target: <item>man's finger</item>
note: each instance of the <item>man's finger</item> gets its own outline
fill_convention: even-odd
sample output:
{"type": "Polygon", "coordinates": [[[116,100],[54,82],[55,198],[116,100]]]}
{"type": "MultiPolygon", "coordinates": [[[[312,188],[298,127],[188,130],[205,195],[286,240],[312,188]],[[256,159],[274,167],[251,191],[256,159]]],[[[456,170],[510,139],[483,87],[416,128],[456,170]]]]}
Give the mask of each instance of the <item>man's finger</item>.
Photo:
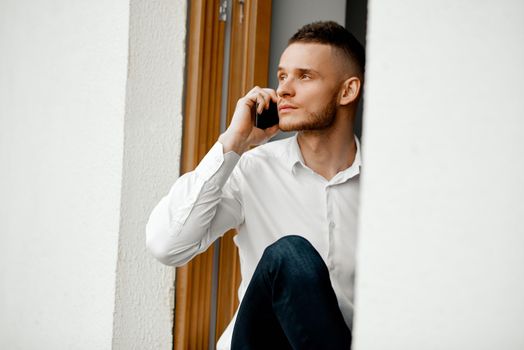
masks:
{"type": "Polygon", "coordinates": [[[275,90],[273,89],[268,88],[264,89],[269,95],[273,101],[273,102],[277,103],[278,101],[278,96],[275,90]]]}
{"type": "Polygon", "coordinates": [[[260,93],[257,97],[257,110],[258,114],[261,114],[265,108],[266,102],[265,97],[261,94],[260,93]]]}
{"type": "Polygon", "coordinates": [[[245,96],[252,101],[256,103],[256,109],[258,113],[262,113],[264,109],[268,109],[271,101],[277,102],[277,96],[275,90],[268,88],[261,88],[256,86],[245,96]]]}
{"type": "Polygon", "coordinates": [[[271,101],[272,99],[271,95],[268,92],[264,91],[259,94],[263,97],[264,101],[263,105],[263,109],[268,109],[271,101]]]}

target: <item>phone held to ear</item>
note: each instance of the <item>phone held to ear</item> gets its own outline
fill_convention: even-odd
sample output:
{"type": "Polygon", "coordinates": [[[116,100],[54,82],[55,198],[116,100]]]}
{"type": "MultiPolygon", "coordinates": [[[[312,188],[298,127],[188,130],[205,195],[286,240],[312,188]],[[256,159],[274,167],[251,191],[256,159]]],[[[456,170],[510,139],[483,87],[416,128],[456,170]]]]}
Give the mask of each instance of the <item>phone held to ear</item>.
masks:
{"type": "Polygon", "coordinates": [[[265,129],[275,125],[279,123],[277,104],[271,100],[270,105],[268,109],[264,109],[262,113],[256,112],[255,121],[255,126],[261,129],[265,129]]]}

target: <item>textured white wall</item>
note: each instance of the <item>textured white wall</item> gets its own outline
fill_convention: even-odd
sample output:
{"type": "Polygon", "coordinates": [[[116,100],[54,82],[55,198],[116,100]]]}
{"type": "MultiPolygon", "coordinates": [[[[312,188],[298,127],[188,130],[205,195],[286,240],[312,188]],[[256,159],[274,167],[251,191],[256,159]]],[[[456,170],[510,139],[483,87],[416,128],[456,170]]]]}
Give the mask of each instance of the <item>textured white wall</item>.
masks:
{"type": "Polygon", "coordinates": [[[24,0],[2,0],[0,4],[0,284],[0,349],[107,349],[111,347],[121,187],[125,93],[127,61],[129,2],[125,0],[107,2],[103,0],[85,1],[59,0],[39,2],[24,0]]]}
{"type": "Polygon", "coordinates": [[[359,350],[382,349],[448,349],[496,349],[515,350],[524,348],[524,226],[522,222],[524,215],[524,89],[524,3],[520,1],[463,1],[449,0],[434,2],[369,0],[368,53],[364,127],[364,170],[362,180],[362,207],[356,299],[355,348],[359,350]]]}
{"type": "Polygon", "coordinates": [[[182,123],[182,104],[184,75],[186,24],[186,0],[131,0],[129,66],[126,103],[124,164],[122,186],[121,225],[117,277],[113,349],[159,350],[172,348],[172,337],[174,298],[174,268],[162,265],[150,255],[145,246],[145,226],[151,211],[179,175],[182,123]]]}
{"type": "Polygon", "coordinates": [[[144,225],[151,208],[178,175],[186,15],[186,1],[93,1],[49,0],[42,2],[3,0],[0,4],[0,349],[171,349],[173,271],[154,261],[145,251],[144,225]]]}

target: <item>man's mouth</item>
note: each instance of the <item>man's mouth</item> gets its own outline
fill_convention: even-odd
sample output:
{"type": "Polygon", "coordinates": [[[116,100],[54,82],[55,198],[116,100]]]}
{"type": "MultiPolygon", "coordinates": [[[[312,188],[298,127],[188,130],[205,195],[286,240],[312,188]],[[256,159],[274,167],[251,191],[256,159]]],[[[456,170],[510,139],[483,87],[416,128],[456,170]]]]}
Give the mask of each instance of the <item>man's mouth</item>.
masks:
{"type": "Polygon", "coordinates": [[[297,108],[296,106],[286,103],[285,103],[278,106],[278,111],[279,113],[283,113],[291,111],[297,108]]]}

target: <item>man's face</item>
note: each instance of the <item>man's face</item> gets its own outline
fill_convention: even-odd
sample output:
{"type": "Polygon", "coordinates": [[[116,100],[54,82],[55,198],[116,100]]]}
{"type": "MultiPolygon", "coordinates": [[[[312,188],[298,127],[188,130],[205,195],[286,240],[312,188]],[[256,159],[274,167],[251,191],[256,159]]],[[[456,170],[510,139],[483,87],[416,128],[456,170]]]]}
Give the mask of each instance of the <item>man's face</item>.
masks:
{"type": "Polygon", "coordinates": [[[328,45],[313,43],[295,43],[288,46],[281,56],[278,72],[279,85],[277,91],[279,98],[279,115],[280,119],[279,126],[282,131],[319,130],[329,128],[333,123],[336,112],[340,84],[343,80],[340,58],[336,53],[334,48],[328,45]]]}

